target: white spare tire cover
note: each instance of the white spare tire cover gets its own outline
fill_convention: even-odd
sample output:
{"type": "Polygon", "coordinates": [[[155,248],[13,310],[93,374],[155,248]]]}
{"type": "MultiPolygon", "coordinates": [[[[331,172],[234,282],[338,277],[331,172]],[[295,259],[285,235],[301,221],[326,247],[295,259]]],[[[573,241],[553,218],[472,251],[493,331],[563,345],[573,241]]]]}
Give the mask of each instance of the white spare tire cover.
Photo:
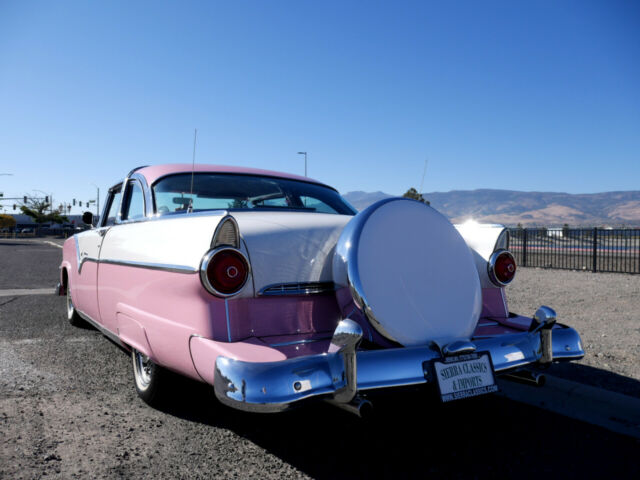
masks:
{"type": "Polygon", "coordinates": [[[333,277],[337,287],[348,287],[355,303],[362,311],[377,331],[385,337],[406,346],[425,345],[433,341],[442,345],[458,339],[470,339],[482,309],[481,288],[477,271],[471,252],[462,237],[448,220],[434,209],[420,202],[404,198],[392,198],[379,201],[356,215],[347,225],[340,236],[333,261],[333,277]]]}

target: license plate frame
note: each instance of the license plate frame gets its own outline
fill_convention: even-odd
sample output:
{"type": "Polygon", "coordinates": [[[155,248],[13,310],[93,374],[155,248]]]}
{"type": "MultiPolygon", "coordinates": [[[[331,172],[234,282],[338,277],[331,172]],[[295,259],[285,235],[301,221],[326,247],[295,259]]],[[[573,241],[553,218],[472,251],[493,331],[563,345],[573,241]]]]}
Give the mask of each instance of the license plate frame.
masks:
{"type": "Polygon", "coordinates": [[[466,354],[434,360],[432,365],[441,401],[445,403],[449,402],[496,392],[498,391],[490,352],[475,352],[466,354]]]}

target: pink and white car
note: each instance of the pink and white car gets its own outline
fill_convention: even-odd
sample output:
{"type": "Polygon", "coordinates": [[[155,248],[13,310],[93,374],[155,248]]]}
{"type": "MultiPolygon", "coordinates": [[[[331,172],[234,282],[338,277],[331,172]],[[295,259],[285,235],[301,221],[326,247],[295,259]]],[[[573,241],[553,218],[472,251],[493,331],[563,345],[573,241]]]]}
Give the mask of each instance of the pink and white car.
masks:
{"type": "Polygon", "coordinates": [[[508,233],[502,226],[470,224],[455,226],[430,206],[404,198],[385,199],[358,213],[332,188],[309,178],[268,171],[209,165],[165,165],[137,168],[111,188],[98,225],[65,241],[58,293],[66,294],[68,318],[73,325],[85,320],[131,352],[136,390],[148,404],[158,402],[170,384],[169,370],[212,385],[220,402],[239,409],[262,412],[281,411],[306,400],[323,399],[359,414],[369,406],[367,391],[419,384],[435,385],[443,402],[496,391],[495,374],[515,374],[535,380],[536,374],[523,369],[581,358],[584,354],[578,332],[556,322],[554,310],[541,306],[532,318],[509,313],[504,289],[514,278],[516,265],[508,249],[508,233]]]}

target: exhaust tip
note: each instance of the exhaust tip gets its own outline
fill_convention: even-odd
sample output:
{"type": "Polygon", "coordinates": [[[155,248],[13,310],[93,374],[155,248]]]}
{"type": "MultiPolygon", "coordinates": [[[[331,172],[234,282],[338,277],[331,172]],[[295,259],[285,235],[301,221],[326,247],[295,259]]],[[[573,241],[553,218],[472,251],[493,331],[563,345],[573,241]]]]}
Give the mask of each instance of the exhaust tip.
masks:
{"type": "Polygon", "coordinates": [[[339,402],[334,399],[327,399],[326,402],[332,405],[355,415],[362,419],[366,419],[372,417],[374,412],[373,404],[368,400],[361,397],[355,397],[351,402],[345,403],[339,402]]]}
{"type": "Polygon", "coordinates": [[[546,382],[546,378],[545,374],[526,370],[524,370],[504,375],[504,378],[516,382],[535,386],[540,387],[544,386],[546,382]]]}

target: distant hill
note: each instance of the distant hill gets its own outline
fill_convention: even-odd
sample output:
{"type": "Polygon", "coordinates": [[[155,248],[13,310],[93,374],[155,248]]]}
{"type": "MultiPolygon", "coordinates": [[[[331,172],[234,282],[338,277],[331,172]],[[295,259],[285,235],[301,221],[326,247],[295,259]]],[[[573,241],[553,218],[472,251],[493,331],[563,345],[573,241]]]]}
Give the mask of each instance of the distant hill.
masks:
{"type": "MultiPolygon", "coordinates": [[[[461,222],[470,218],[480,222],[500,223],[514,226],[520,223],[525,226],[546,225],[594,226],[604,225],[609,226],[640,226],[640,191],[607,192],[592,194],[574,194],[550,192],[527,192],[504,190],[480,189],[469,191],[432,192],[423,193],[424,198],[428,199],[432,206],[447,216],[454,222],[461,222]]],[[[383,192],[359,192],[348,192],[344,197],[355,207],[360,210],[381,199],[392,196],[383,192]]]]}

